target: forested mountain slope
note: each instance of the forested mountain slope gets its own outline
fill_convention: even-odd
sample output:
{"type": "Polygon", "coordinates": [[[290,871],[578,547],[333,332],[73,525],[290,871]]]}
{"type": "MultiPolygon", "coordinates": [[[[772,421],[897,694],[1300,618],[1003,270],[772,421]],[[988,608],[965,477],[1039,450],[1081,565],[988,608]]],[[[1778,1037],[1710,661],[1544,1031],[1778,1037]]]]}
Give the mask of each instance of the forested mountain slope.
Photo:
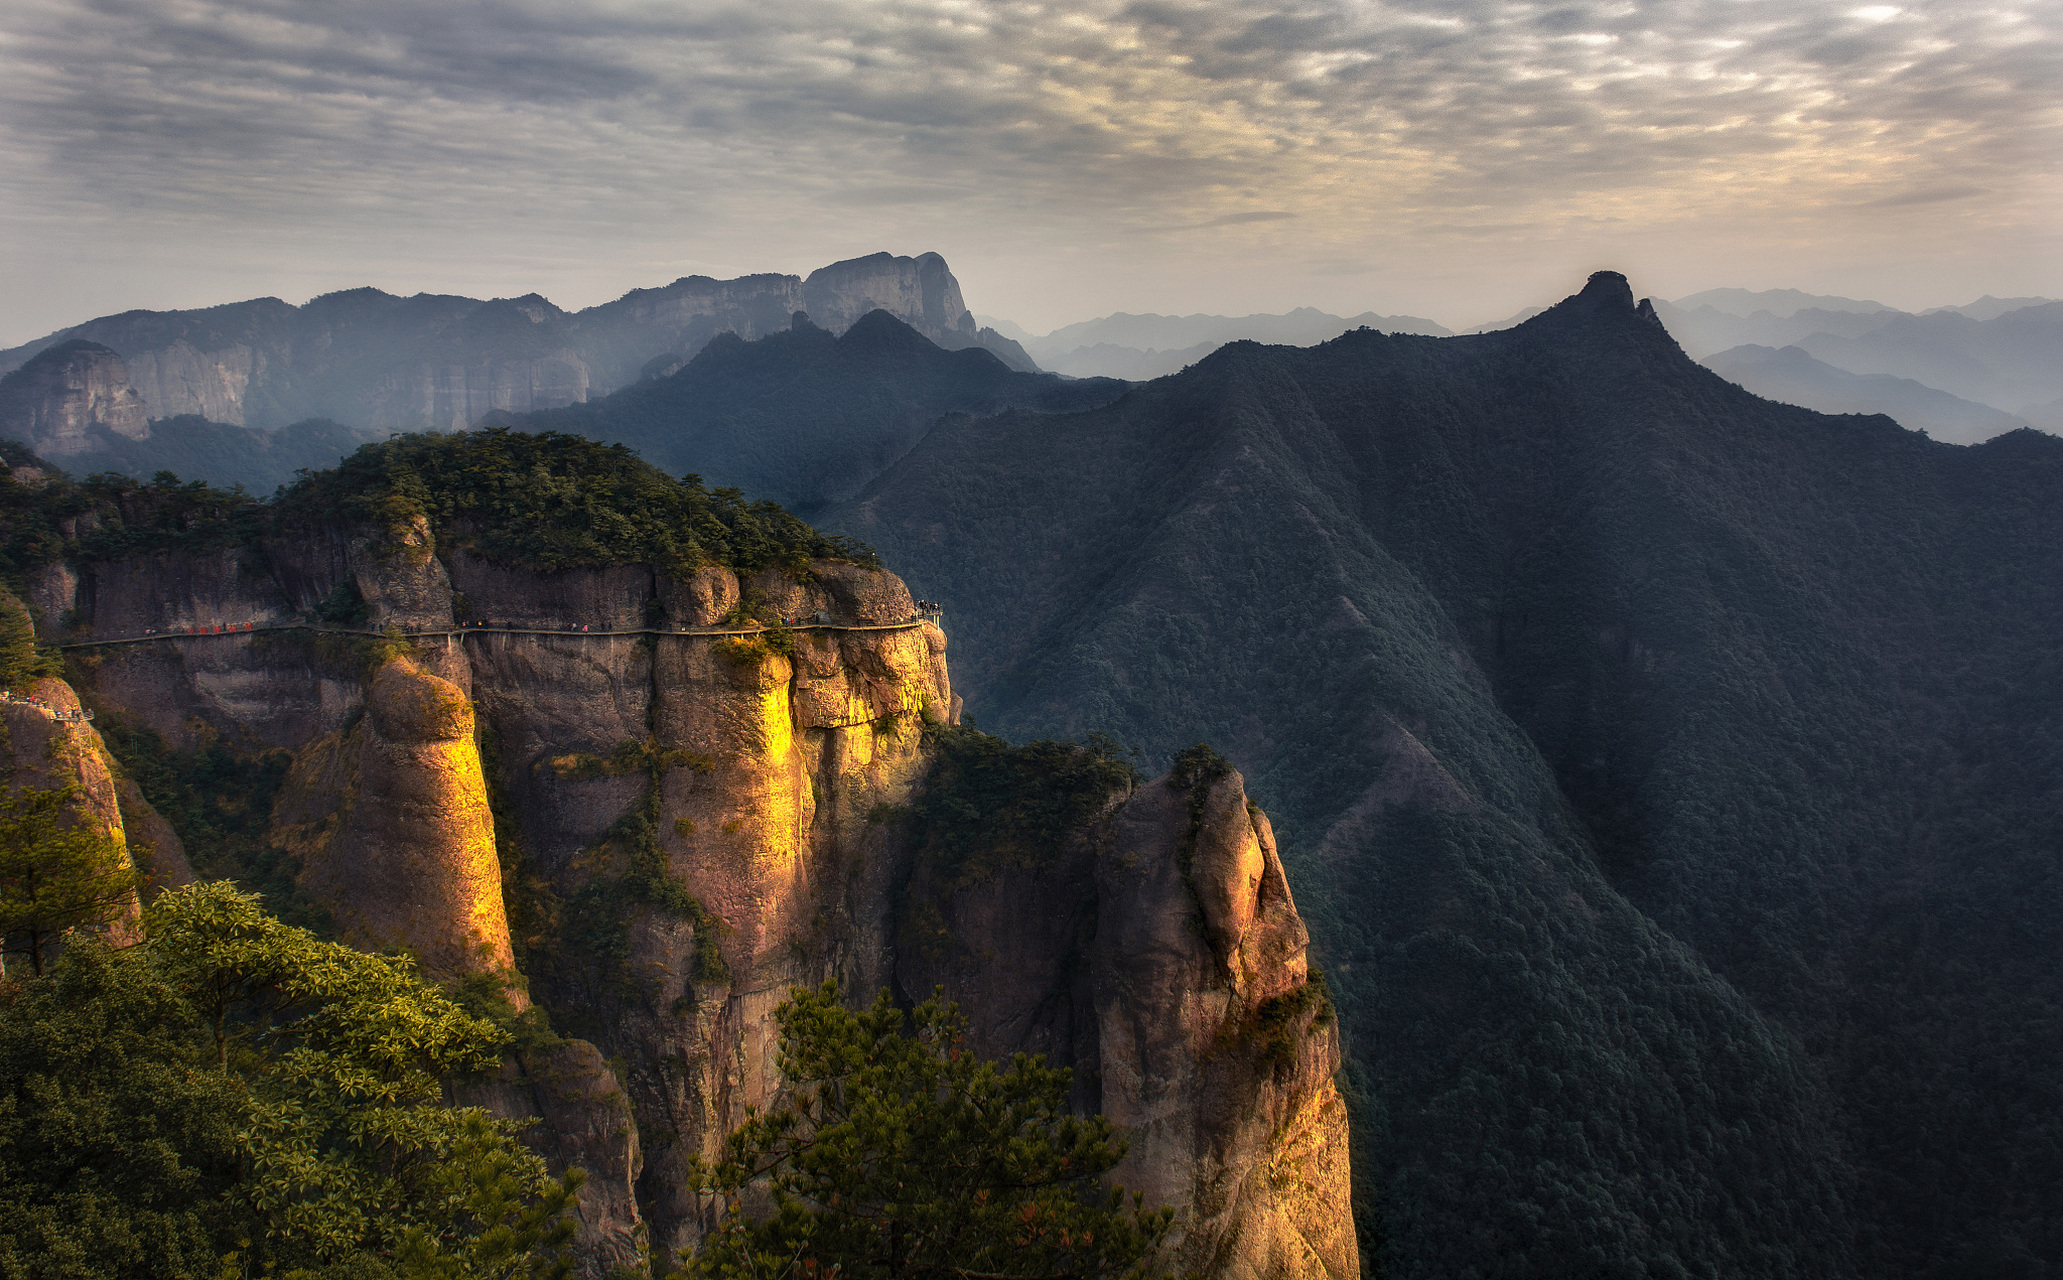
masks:
{"type": "Polygon", "coordinates": [[[948,413],[992,413],[1011,407],[1052,410],[1085,408],[1115,399],[1126,385],[1109,379],[1067,380],[1056,375],[1016,371],[983,347],[946,350],[887,311],[876,310],[837,336],[798,314],[787,328],[750,343],[728,332],[717,336],[678,372],[637,384],[599,401],[529,414],[520,420],[526,428],[558,430],[635,448],[646,460],[672,473],[694,470],[716,485],[730,485],[802,509],[853,496],[948,413]]]}
{"type": "Polygon", "coordinates": [[[1011,735],[1108,730],[1163,757],[1207,729],[1276,818],[1359,1065],[1364,1228],[1382,1231],[1389,1276],[2031,1276],[2063,1264],[2063,1021],[2058,852],[2063,846],[2062,441],[2023,430],[1970,449],[1937,444],[1881,418],[1831,417],[1759,400],[1691,362],[1616,274],[1600,273],[1582,293],[1512,330],[1450,339],[1354,332],[1312,350],[1237,345],[1097,411],[947,422],[827,523],[872,541],[925,594],[945,600],[970,713],[1011,735]]]}

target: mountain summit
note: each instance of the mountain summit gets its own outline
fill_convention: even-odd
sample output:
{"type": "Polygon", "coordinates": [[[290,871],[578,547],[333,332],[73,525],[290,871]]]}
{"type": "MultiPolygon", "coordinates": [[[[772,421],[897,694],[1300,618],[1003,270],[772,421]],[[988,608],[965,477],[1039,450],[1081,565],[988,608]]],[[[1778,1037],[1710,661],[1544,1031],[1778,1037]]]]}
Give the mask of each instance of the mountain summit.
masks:
{"type": "Polygon", "coordinates": [[[0,373],[15,368],[45,349],[70,340],[89,340],[118,354],[150,420],[190,415],[220,423],[273,429],[315,418],[380,431],[465,428],[492,411],[520,412],[579,403],[630,383],[655,369],[677,368],[720,332],[752,339],[786,328],[798,309],[835,334],[874,310],[886,310],[945,348],[987,347],[1013,369],[1037,369],[1017,344],[975,324],[946,261],[935,252],[904,258],[884,252],[827,265],[804,278],[766,273],[722,281],[695,275],[572,314],[535,295],[486,301],[425,293],[401,298],[369,287],[326,294],[297,308],[273,297],[184,312],[133,311],[95,319],[0,354],[0,373]]]}
{"type": "Polygon", "coordinates": [[[2063,666],[2063,441],[2022,429],[1973,448],[1939,444],[1881,417],[1831,417],[1758,399],[1691,361],[1617,273],[1601,272],[1565,301],[1508,330],[1446,339],[1356,331],[1307,350],[1239,342],[1097,410],[945,421],[828,523],[872,542],[949,615],[970,713],[1012,735],[1108,731],[1165,761],[1204,731],[1267,806],[1337,996],[1364,1106],[1355,1161],[1363,1224],[1381,1224],[1385,1275],[1858,1277],[2005,1273],[2063,1261],[2053,1150],[2063,1139],[2063,925],[2048,905],[2063,891],[2063,775],[2053,733],[2063,666]]]}

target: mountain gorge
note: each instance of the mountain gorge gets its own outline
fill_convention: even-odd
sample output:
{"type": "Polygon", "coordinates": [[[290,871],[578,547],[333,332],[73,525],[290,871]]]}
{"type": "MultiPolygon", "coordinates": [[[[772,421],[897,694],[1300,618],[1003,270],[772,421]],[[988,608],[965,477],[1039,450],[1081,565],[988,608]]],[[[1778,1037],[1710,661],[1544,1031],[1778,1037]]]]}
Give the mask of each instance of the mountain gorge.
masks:
{"type": "MultiPolygon", "coordinates": [[[[544,1149],[594,1172],[581,1212],[588,1273],[660,1258],[700,1230],[683,1163],[776,1089],[768,1012],[789,984],[822,979],[961,1000],[983,1055],[1032,1049],[1076,1070],[1077,1106],[1119,1119],[1136,1143],[1120,1179],[1184,1209],[1178,1261],[1208,1274],[1559,1277],[2038,1277],[2063,1267],[2063,1031],[2062,840],[2063,441],[2024,428],[1956,447],[1879,416],[1833,416],[1762,399],[1693,360],[1659,305],[1612,272],[1512,328],[1454,337],[1355,329],[1308,348],[1235,341],[1148,385],[1030,373],[880,308],[835,325],[771,313],[609,395],[375,446],[265,504],[204,489],[54,477],[106,449],[145,447],[168,420],[136,417],[99,349],[42,352],[40,438],[88,445],[43,462],[10,445],[3,572],[35,610],[120,772],[138,785],[133,826],[176,831],[197,874],[239,876],[365,946],[402,946],[548,1012],[555,1032],[471,1087],[504,1114],[540,1116],[544,1149]]],[[[1798,298],[1808,325],[1860,324],[1876,314],[1798,298]]],[[[2002,303],[1930,324],[1997,325],[2030,309],[2002,303]]]]}
{"type": "Polygon", "coordinates": [[[792,988],[838,977],[849,993],[948,994],[969,1015],[971,1046],[990,1058],[1035,1051],[1074,1070],[1078,1105],[1120,1118],[1135,1144],[1117,1179],[1180,1211],[1170,1265],[1261,1276],[1358,1276],[1336,1030],[1266,816],[1223,767],[1148,781],[1103,746],[1008,745],[960,727],[944,635],[864,549],[817,533],[777,508],[672,480],[623,452],[567,437],[485,431],[377,445],[263,504],[217,491],[68,481],[20,457],[0,488],[8,513],[8,571],[68,669],[7,713],[39,724],[86,704],[98,720],[59,724],[102,778],[131,778],[122,817],[154,837],[156,865],[245,879],[359,947],[411,950],[432,976],[545,1015],[495,1077],[460,1083],[461,1098],[537,1124],[531,1138],[556,1168],[583,1166],[578,1257],[585,1276],[659,1272],[713,1220],[688,1174],[747,1113],[779,1095],[772,1012],[792,988]],[[970,833],[952,820],[976,799],[989,819],[970,833]]]}
{"type": "Polygon", "coordinates": [[[1108,731],[1164,760],[1203,730],[1267,802],[1340,1005],[1362,1111],[1357,1133],[1362,1219],[1387,1275],[2032,1275],[2063,1260],[2056,1212],[2058,1026],[2056,661],[2063,442],[2022,429],[1970,449],[1934,443],[1883,418],[1829,417],[1759,400],[1694,364],[1619,276],[1602,273],[1580,294],[1511,330],[1451,339],[1355,332],[1310,350],[1233,343],[1187,371],[1087,413],[950,421],[825,522],[877,544],[923,593],[947,602],[971,715],[1014,736],[1108,731]]]}

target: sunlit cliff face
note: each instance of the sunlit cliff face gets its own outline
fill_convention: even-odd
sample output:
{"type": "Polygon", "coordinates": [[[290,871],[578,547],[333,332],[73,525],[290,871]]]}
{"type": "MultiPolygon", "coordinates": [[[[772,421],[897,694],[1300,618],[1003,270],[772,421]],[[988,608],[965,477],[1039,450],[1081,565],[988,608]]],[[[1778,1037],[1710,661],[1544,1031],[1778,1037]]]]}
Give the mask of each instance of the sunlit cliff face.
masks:
{"type": "Polygon", "coordinates": [[[1299,303],[1423,311],[1462,325],[1546,296],[1547,282],[1608,258],[1674,291],[1721,283],[1839,288],[1899,303],[2063,287],[2055,233],[2063,10],[2039,0],[1858,6],[1838,0],[1302,1],[976,3],[952,0],[416,5],[27,0],[0,17],[0,115],[9,275],[23,280],[4,341],[131,305],[187,305],[256,293],[308,294],[355,283],[504,295],[535,287],[572,306],[682,274],[790,270],[881,247],[944,251],[978,300],[1040,329],[1116,307],[1251,309],[1299,303]]]}

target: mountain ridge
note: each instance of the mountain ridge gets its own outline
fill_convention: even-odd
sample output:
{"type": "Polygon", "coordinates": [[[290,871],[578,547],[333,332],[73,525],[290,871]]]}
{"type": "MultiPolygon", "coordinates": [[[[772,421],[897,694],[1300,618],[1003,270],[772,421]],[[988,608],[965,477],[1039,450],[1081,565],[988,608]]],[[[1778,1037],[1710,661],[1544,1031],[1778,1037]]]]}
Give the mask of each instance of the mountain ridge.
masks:
{"type": "Polygon", "coordinates": [[[2057,590],[2016,588],[2063,546],[2063,442],[2022,429],[1969,448],[1933,442],[1882,417],[1830,417],[1761,400],[1694,363],[1609,272],[1512,330],[1446,339],[1354,332],[1308,350],[1238,342],[1098,410],[945,423],[827,523],[875,543],[950,614],[972,714],[1013,734],[1109,730],[1163,759],[1204,727],[1269,806],[1339,1000],[1365,1108],[1356,1130],[1360,1213],[1383,1229],[1385,1275],[1629,1273],[1780,1276],[1944,1273],[1982,1256],[2056,1259],[2063,1225],[2042,1203],[2044,1155],[2063,1115],[2022,1105],[2054,1085],[2063,1044],[2022,1039],[2063,1003],[2043,841],[2062,835],[2044,701],[2009,712],[2005,690],[2054,689],[2057,590]],[[2014,1082],[2004,1091],[1936,1087],[1938,1073],[1969,1069],[2014,1082]],[[1934,914],[1993,927],[1920,932],[1934,914]]]}
{"type": "Polygon", "coordinates": [[[130,311],[82,323],[0,353],[0,374],[69,338],[95,341],[122,355],[150,418],[197,416],[232,425],[278,428],[315,417],[382,431],[463,428],[493,410],[517,412],[572,403],[635,382],[653,361],[674,356],[684,361],[717,333],[729,330],[751,337],[785,328],[795,310],[811,311],[822,325],[840,332],[871,310],[886,308],[949,349],[985,346],[1013,368],[1036,368],[1016,344],[973,323],[948,265],[936,252],[901,258],[884,252],[827,265],[803,277],[767,273],[723,281],[692,275],[577,312],[566,312],[537,295],[485,300],[423,293],[403,298],[367,286],[321,294],[298,308],[272,297],[187,311],[130,311]]]}

